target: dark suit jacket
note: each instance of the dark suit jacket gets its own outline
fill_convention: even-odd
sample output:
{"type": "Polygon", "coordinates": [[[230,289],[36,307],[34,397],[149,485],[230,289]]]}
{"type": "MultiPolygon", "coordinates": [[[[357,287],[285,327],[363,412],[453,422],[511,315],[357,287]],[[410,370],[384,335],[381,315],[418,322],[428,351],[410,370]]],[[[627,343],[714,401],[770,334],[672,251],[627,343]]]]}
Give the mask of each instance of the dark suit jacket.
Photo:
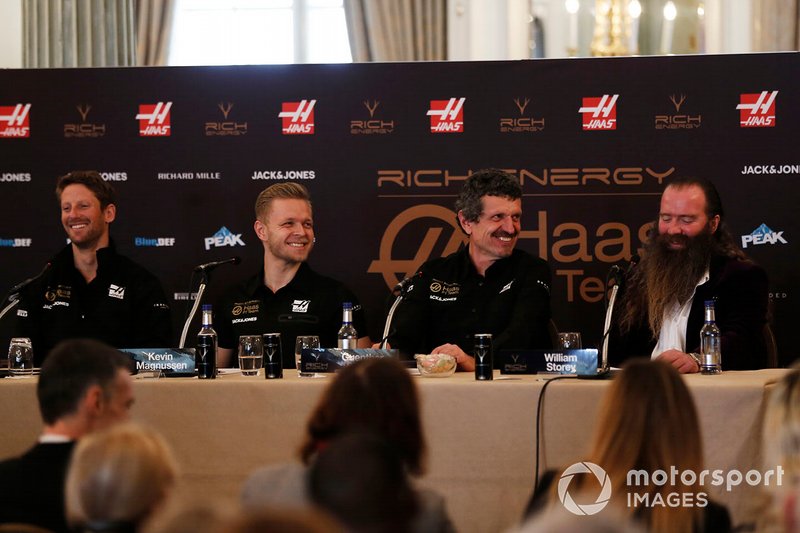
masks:
{"type": "MultiPolygon", "coordinates": [[[[717,255],[711,261],[709,271],[710,279],[696,289],[686,328],[686,352],[700,352],[699,332],[704,322],[704,300],[714,300],[716,322],[722,333],[722,370],[743,370],[763,368],[767,366],[767,351],[763,333],[767,318],[768,296],[767,276],[763,269],[753,263],[717,255]]],[[[622,336],[616,328],[612,329],[609,345],[609,360],[614,367],[631,357],[650,357],[656,343],[651,334],[646,316],[638,326],[622,336]]]]}
{"type": "Polygon", "coordinates": [[[33,524],[58,532],[68,532],[65,516],[64,499],[64,484],[68,465],[75,442],[55,443],[37,444],[20,457],[0,462],[0,523],[18,522],[33,524]]]}

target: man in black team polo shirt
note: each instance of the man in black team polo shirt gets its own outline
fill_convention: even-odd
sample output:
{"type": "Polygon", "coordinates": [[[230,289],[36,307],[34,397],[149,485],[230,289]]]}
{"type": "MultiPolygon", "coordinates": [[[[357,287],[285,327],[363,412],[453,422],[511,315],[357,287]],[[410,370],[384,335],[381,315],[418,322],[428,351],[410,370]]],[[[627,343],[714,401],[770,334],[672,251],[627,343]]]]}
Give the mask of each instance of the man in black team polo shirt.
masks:
{"type": "Polygon", "coordinates": [[[264,248],[264,264],[255,275],[227,293],[215,321],[219,341],[218,366],[236,366],[237,361],[234,355],[239,336],[275,332],[281,333],[283,368],[295,368],[294,349],[295,340],[298,335],[319,335],[322,347],[335,347],[342,318],[342,303],[352,301],[354,326],[360,335],[358,347],[369,347],[371,343],[366,333],[366,325],[363,312],[354,294],[340,282],[316,273],[306,263],[314,243],[314,233],[311,202],[308,190],[300,184],[289,182],[270,186],[259,194],[255,206],[256,219],[254,229],[264,248]]]}
{"type": "Polygon", "coordinates": [[[98,339],[118,348],[133,347],[162,347],[172,345],[172,331],[170,311],[166,297],[158,279],[144,268],[117,252],[110,235],[110,226],[116,217],[116,192],[96,171],[74,171],[59,178],[56,188],[61,214],[61,221],[70,243],[51,259],[46,273],[22,291],[17,314],[16,336],[32,338],[36,366],[40,366],[50,349],[63,339],[81,337],[98,339]]]}
{"type": "Polygon", "coordinates": [[[502,171],[489,169],[479,171],[469,176],[455,204],[459,224],[468,237],[468,245],[449,256],[425,262],[409,287],[407,299],[398,308],[394,318],[395,333],[389,339],[391,346],[407,353],[445,353],[455,356],[460,370],[474,370],[473,337],[476,333],[492,333],[494,349],[551,348],[551,342],[548,330],[550,315],[550,271],[545,261],[515,248],[520,231],[522,189],[517,179],[502,171]]]}

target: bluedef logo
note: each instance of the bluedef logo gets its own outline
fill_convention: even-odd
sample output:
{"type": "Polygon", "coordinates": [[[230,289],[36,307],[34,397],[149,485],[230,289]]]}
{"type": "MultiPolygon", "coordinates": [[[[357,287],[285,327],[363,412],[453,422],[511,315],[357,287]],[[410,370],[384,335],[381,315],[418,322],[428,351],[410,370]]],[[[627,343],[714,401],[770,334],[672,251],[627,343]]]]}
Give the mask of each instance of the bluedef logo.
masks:
{"type": "Polygon", "coordinates": [[[24,247],[26,248],[31,247],[32,239],[28,238],[0,238],[0,247],[24,247]]]}
{"type": "Polygon", "coordinates": [[[783,231],[776,232],[769,228],[766,224],[763,223],[749,235],[745,235],[741,236],[742,248],[748,248],[749,245],[759,245],[768,244],[772,245],[777,244],[787,244],[787,242],[783,236],[783,231]]]}
{"type": "Polygon", "coordinates": [[[205,248],[208,251],[211,247],[238,246],[245,246],[245,244],[241,238],[241,234],[234,234],[227,228],[223,226],[211,237],[204,238],[205,248]]]}
{"type": "Polygon", "coordinates": [[[158,238],[154,237],[134,237],[134,243],[136,247],[171,247],[175,245],[175,238],[171,237],[162,237],[158,238]]]}

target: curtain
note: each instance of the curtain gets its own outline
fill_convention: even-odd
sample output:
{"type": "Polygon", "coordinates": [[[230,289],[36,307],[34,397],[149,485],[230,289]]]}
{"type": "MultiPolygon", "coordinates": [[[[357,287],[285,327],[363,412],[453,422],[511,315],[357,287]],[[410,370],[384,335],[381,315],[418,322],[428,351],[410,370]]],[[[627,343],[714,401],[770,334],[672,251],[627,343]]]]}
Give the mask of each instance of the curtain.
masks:
{"type": "Polygon", "coordinates": [[[175,7],[175,0],[137,0],[136,7],[137,37],[137,65],[142,66],[162,66],[167,64],[171,32],[175,7]]]}
{"type": "Polygon", "coordinates": [[[781,51],[800,50],[800,0],[756,0],[753,4],[753,50],[759,52],[781,51]]]}
{"type": "Polygon", "coordinates": [[[354,62],[371,61],[446,60],[446,0],[344,0],[344,5],[352,54],[354,62]]]}
{"type": "Polygon", "coordinates": [[[135,43],[133,18],[134,0],[23,0],[23,66],[29,68],[115,66],[129,66],[135,63],[135,43]]]}

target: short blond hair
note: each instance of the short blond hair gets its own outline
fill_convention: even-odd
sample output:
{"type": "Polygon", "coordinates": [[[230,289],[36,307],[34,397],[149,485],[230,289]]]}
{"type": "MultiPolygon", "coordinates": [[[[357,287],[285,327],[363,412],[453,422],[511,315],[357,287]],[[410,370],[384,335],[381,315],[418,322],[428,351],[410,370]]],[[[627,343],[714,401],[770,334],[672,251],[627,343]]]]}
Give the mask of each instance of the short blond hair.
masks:
{"type": "Polygon", "coordinates": [[[258,220],[262,220],[266,218],[269,212],[272,202],[277,199],[295,199],[304,200],[311,205],[311,201],[310,194],[307,188],[301,184],[292,182],[285,182],[272,185],[263,190],[258,196],[255,203],[255,215],[258,220]]]}
{"type": "Polygon", "coordinates": [[[153,430],[131,423],[114,425],[109,429],[87,435],[78,442],[71,460],[65,484],[65,498],[67,519],[71,526],[84,526],[90,523],[120,523],[139,524],[146,519],[174,484],[177,473],[176,462],[170,449],[161,436],[153,430]]]}

